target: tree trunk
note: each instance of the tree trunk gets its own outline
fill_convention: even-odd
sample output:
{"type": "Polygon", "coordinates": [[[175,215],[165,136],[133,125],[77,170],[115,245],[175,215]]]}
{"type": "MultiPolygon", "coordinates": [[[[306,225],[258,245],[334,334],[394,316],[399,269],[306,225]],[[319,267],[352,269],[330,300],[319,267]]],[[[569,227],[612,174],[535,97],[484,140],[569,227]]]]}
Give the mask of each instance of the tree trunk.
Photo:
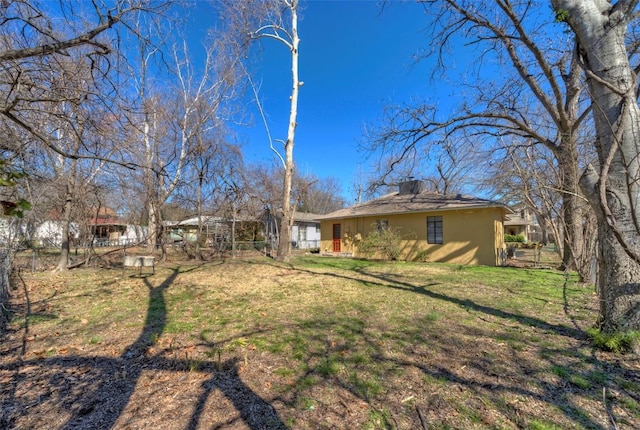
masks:
{"type": "Polygon", "coordinates": [[[576,270],[576,260],[573,255],[579,251],[581,242],[579,213],[577,200],[578,184],[578,175],[577,160],[575,160],[575,150],[570,151],[568,147],[563,146],[558,155],[559,160],[558,165],[561,172],[562,190],[563,190],[562,201],[561,216],[563,231],[563,243],[562,262],[559,270],[576,270]],[[569,159],[573,156],[573,160],[569,159]]]}
{"type": "Polygon", "coordinates": [[[640,111],[635,95],[636,77],[628,61],[625,42],[627,25],[637,1],[620,1],[615,8],[609,3],[597,0],[551,0],[555,9],[565,11],[569,25],[575,33],[581,51],[593,105],[594,119],[597,136],[595,143],[599,163],[597,167],[588,167],[581,179],[581,185],[595,212],[598,220],[599,258],[599,270],[597,283],[600,300],[600,319],[602,331],[609,332],[624,330],[640,330],[640,230],[637,220],[640,215],[638,199],[640,195],[638,156],[640,152],[640,111]]]}
{"type": "MultiPolygon", "coordinates": [[[[158,191],[157,184],[155,180],[155,173],[153,170],[155,157],[153,139],[151,135],[151,120],[152,114],[148,113],[149,105],[145,103],[144,122],[143,126],[144,160],[143,173],[147,196],[146,204],[148,213],[148,228],[147,249],[149,253],[153,253],[156,249],[158,230],[157,220],[158,216],[157,195],[158,191]]],[[[146,74],[146,64],[143,62],[143,74],[142,83],[146,74]]],[[[144,100],[146,96],[146,87],[143,87],[141,95],[144,100]]]]}
{"type": "Polygon", "coordinates": [[[203,175],[199,174],[198,178],[197,199],[197,205],[198,227],[196,236],[195,251],[195,256],[196,260],[201,261],[203,260],[201,252],[201,246],[200,246],[203,234],[202,204],[202,195],[203,179],[203,175]]]}
{"type": "Polygon", "coordinates": [[[289,163],[287,160],[287,165],[285,168],[285,174],[283,192],[283,204],[279,238],[277,259],[280,261],[286,261],[289,259],[291,251],[291,230],[290,226],[292,218],[291,204],[290,200],[292,184],[292,174],[293,166],[289,167],[289,163]]]}
{"type": "Polygon", "coordinates": [[[59,261],[55,271],[58,272],[68,270],[70,254],[70,234],[71,214],[73,201],[71,188],[68,183],[66,191],[66,195],[64,209],[61,237],[61,252],[59,261]]]}
{"type": "Polygon", "coordinates": [[[640,283],[640,267],[637,262],[627,256],[622,244],[615,238],[615,235],[604,220],[599,220],[598,241],[598,249],[599,253],[598,266],[597,289],[600,301],[599,312],[599,321],[604,332],[611,332],[631,330],[640,330],[640,283]]]}
{"type": "Polygon", "coordinates": [[[148,226],[149,232],[147,244],[147,249],[149,253],[153,253],[155,251],[157,244],[157,240],[159,233],[159,225],[158,218],[159,216],[155,200],[153,197],[148,197],[148,226]]]}
{"type": "Polygon", "coordinates": [[[292,180],[294,167],[293,154],[295,131],[297,124],[297,109],[299,88],[301,84],[298,75],[298,51],[299,39],[297,29],[297,1],[293,1],[291,7],[291,36],[292,46],[291,50],[292,66],[292,86],[290,114],[287,139],[285,146],[285,164],[283,194],[282,215],[277,259],[280,261],[288,261],[291,251],[291,229],[292,221],[291,198],[292,180]]]}
{"type": "MultiPolygon", "coordinates": [[[[59,261],[55,271],[64,271],[68,270],[70,259],[70,241],[72,217],[73,203],[76,191],[77,171],[77,161],[71,159],[69,175],[67,181],[65,193],[65,202],[63,210],[63,220],[61,236],[61,253],[59,261]]],[[[76,140],[76,153],[79,142],[76,140]]]]}
{"type": "Polygon", "coordinates": [[[237,215],[236,204],[234,201],[232,204],[232,218],[231,239],[231,251],[232,259],[236,259],[236,223],[237,215]]]}
{"type": "Polygon", "coordinates": [[[562,202],[563,249],[560,270],[575,270],[578,274],[580,282],[585,283],[592,279],[592,267],[591,260],[594,250],[592,243],[587,235],[596,233],[589,230],[587,209],[583,198],[580,193],[579,178],[580,174],[578,164],[575,138],[570,142],[567,137],[563,142],[562,148],[555,153],[558,159],[558,166],[561,172],[561,186],[563,191],[562,202]]]}

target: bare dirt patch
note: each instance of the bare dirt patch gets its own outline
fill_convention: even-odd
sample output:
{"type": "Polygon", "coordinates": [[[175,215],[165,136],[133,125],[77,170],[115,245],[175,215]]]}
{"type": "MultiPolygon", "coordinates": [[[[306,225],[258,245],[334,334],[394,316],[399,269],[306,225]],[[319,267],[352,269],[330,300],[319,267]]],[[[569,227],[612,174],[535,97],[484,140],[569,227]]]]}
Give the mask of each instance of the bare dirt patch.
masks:
{"type": "Polygon", "coordinates": [[[101,269],[82,269],[62,275],[23,273],[12,295],[13,319],[0,347],[0,427],[9,429],[72,428],[190,429],[445,428],[640,428],[640,366],[636,357],[607,354],[592,349],[584,333],[595,317],[595,299],[590,288],[576,285],[568,275],[551,271],[509,268],[472,268],[435,264],[371,263],[317,257],[301,259],[290,265],[279,265],[268,259],[208,263],[176,262],[160,265],[154,275],[101,269]]]}

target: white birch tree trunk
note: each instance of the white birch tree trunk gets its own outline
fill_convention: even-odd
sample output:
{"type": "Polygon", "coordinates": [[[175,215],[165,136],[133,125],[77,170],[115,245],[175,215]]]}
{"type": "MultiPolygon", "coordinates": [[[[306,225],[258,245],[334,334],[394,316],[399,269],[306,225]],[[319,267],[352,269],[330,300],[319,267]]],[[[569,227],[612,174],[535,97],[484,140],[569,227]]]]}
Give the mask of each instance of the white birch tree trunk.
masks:
{"type": "MultiPolygon", "coordinates": [[[[148,214],[148,233],[147,246],[148,252],[154,252],[156,248],[158,231],[157,202],[157,194],[158,190],[154,175],[153,167],[155,162],[154,155],[154,149],[153,138],[151,135],[150,113],[145,112],[145,117],[143,127],[144,155],[144,166],[143,171],[145,186],[147,190],[147,199],[146,203],[148,214]]],[[[148,105],[145,105],[144,110],[149,109],[148,105]]],[[[147,96],[143,91],[143,97],[147,96]]]]}
{"type": "Polygon", "coordinates": [[[293,217],[291,203],[292,180],[294,167],[293,153],[297,116],[298,95],[300,84],[298,70],[298,51],[299,41],[297,26],[297,0],[293,0],[290,5],[291,15],[291,45],[292,75],[292,85],[290,111],[287,138],[285,145],[285,158],[282,215],[278,248],[278,260],[285,261],[289,259],[291,252],[291,227],[293,223],[293,217]]]}

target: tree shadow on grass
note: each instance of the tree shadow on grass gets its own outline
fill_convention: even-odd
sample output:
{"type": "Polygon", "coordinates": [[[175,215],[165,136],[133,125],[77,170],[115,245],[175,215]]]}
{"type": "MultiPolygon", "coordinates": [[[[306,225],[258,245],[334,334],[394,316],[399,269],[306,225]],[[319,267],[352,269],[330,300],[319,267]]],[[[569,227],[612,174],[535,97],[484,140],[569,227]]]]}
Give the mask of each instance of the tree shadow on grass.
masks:
{"type": "MultiPolygon", "coordinates": [[[[386,428],[404,428],[394,421],[394,414],[406,420],[408,400],[415,404],[414,422],[404,424],[406,428],[420,428],[420,422],[428,415],[433,419],[433,428],[448,427],[465,428],[465,408],[471,414],[494,408],[520,428],[529,428],[535,415],[530,415],[525,403],[512,402],[511,398],[551,405],[570,422],[589,428],[603,428],[597,420],[585,413],[578,398],[593,395],[583,393],[568,381],[584,372],[565,363],[564,358],[572,355],[575,363],[589,363],[599,370],[603,364],[582,353],[562,348],[556,348],[544,362],[565,375],[556,382],[550,381],[537,360],[525,355],[497,363],[476,349],[478,345],[468,340],[474,338],[491,338],[493,333],[471,328],[469,333],[464,332],[465,325],[459,325],[439,339],[423,320],[407,321],[407,325],[415,325],[415,332],[405,328],[401,333],[386,333],[393,338],[380,337],[363,322],[340,313],[332,314],[327,313],[310,317],[295,328],[299,336],[305,338],[308,346],[304,358],[306,369],[290,384],[289,403],[292,407],[321,388],[310,390],[309,381],[316,387],[331,387],[331,393],[348,392],[338,403],[344,407],[341,413],[349,414],[362,403],[381,416],[389,417],[386,428]],[[424,377],[411,379],[404,384],[396,381],[411,369],[417,369],[424,377]],[[451,362],[431,359],[434,355],[451,357],[451,362]],[[535,384],[531,384],[538,372],[543,379],[535,384]],[[387,395],[386,391],[393,386],[396,394],[387,395]],[[422,352],[411,352],[414,348],[422,352]]],[[[333,416],[338,415],[339,406],[332,408],[333,416]]],[[[323,424],[319,421],[307,423],[312,426],[323,424]]],[[[331,413],[324,411],[325,417],[331,413]]]]}
{"type": "MultiPolygon", "coordinates": [[[[232,402],[236,410],[240,413],[240,417],[250,429],[268,429],[278,430],[287,428],[278,415],[273,406],[252,391],[242,380],[239,374],[239,367],[237,356],[218,365],[223,371],[211,371],[212,376],[201,384],[202,390],[186,430],[194,430],[203,425],[201,421],[207,400],[215,390],[219,390],[232,402]]],[[[213,429],[222,428],[233,423],[233,418],[224,423],[220,423],[214,426],[205,426],[213,429]]]]}
{"type": "MultiPolygon", "coordinates": [[[[569,315],[566,291],[563,297],[562,309],[574,326],[550,323],[540,318],[507,311],[468,299],[454,297],[434,290],[438,283],[415,284],[392,274],[373,272],[365,266],[351,268],[338,267],[332,272],[321,271],[289,265],[288,269],[307,273],[312,276],[321,274],[347,281],[356,281],[363,285],[409,291],[442,302],[446,302],[512,323],[505,325],[507,335],[514,324],[524,328],[532,328],[578,341],[574,347],[541,347],[541,357],[535,357],[518,353],[517,345],[512,347],[509,339],[501,348],[512,353],[512,359],[496,364],[491,359],[492,350],[487,358],[467,339],[495,337],[495,333],[452,321],[452,332],[440,333],[429,332],[429,327],[423,327],[408,336],[411,326],[419,327],[424,321],[406,322],[408,328],[399,333],[403,339],[393,339],[400,345],[429,345],[436,341],[441,355],[455,357],[461,350],[465,355],[463,362],[472,371],[464,373],[445,362],[433,363],[414,356],[387,352],[379,338],[360,328],[355,333],[344,315],[320,315],[312,317],[296,330],[316,348],[310,348],[305,362],[313,363],[293,386],[315,375],[319,380],[330,381],[331,386],[339,386],[377,410],[381,409],[380,402],[367,391],[368,380],[351,380],[338,373],[331,373],[327,360],[345,361],[349,357],[338,341],[338,348],[327,344],[324,348],[320,347],[328,333],[345,332],[347,337],[359,338],[360,350],[372,351],[371,356],[375,357],[374,378],[384,381],[393,380],[396,369],[419,369],[428,381],[446,381],[447,386],[478,393],[479,398],[489,398],[496,409],[502,411],[520,427],[528,427],[530,418],[511,402],[510,398],[527,398],[537,402],[553,405],[570,421],[591,428],[603,428],[601,422],[589,415],[574,398],[582,396],[598,400],[598,390],[607,389],[608,384],[602,375],[607,374],[607,365],[592,354],[585,353],[579,345],[586,346],[587,335],[569,315]],[[583,369],[586,364],[595,370],[587,372],[583,369]],[[539,374],[542,380],[537,380],[529,376],[539,374]],[[598,384],[605,384],[603,388],[598,388],[598,384]]],[[[452,408],[429,394],[430,401],[416,406],[420,420],[416,416],[415,426],[424,425],[421,410],[438,414],[437,408],[452,408]]],[[[615,425],[616,419],[611,403],[604,403],[609,424],[615,425]]],[[[621,367],[614,371],[624,379],[630,373],[621,367]]],[[[363,367],[359,365],[353,374],[363,374],[363,367]]],[[[358,353],[353,353],[354,360],[360,360],[358,353]]],[[[434,352],[425,352],[426,358],[434,352]]],[[[514,336],[513,342],[522,340],[514,336]]],[[[440,382],[435,382],[435,392],[440,382]]],[[[483,408],[487,405],[476,405],[483,408]]]]}
{"type": "MultiPolygon", "coordinates": [[[[517,321],[519,323],[533,326],[540,329],[552,331],[558,334],[581,340],[585,340],[586,336],[585,332],[578,328],[560,324],[553,324],[536,317],[522,315],[506,311],[493,307],[480,304],[468,299],[461,299],[437,292],[429,288],[440,284],[435,283],[420,285],[413,284],[399,279],[392,276],[368,271],[367,266],[355,267],[352,271],[366,278],[364,279],[337,273],[333,273],[321,272],[325,275],[342,279],[360,281],[370,285],[407,291],[426,296],[436,300],[452,303],[485,314],[504,319],[517,321]]],[[[290,266],[291,269],[306,272],[310,274],[317,274],[317,272],[299,267],[290,266]]]]}
{"type": "MultiPolygon", "coordinates": [[[[166,329],[168,313],[165,294],[182,271],[177,266],[161,284],[153,285],[151,276],[144,277],[143,281],[148,290],[149,297],[144,327],[136,340],[123,350],[119,356],[114,358],[105,356],[87,357],[72,355],[23,360],[24,350],[14,361],[0,365],[0,376],[5,372],[13,372],[10,388],[0,390],[0,403],[3,411],[0,417],[0,428],[15,428],[17,419],[20,415],[36,413],[33,408],[46,402],[50,405],[46,416],[51,417],[52,409],[63,422],[57,423],[50,422],[46,423],[50,428],[71,429],[107,429],[116,427],[135,393],[143,371],[184,372],[189,370],[193,363],[187,356],[183,359],[169,358],[151,353],[151,348],[166,329]],[[28,392],[17,393],[18,385],[27,383],[32,378],[32,385],[48,387],[35,398],[30,397],[28,392]]],[[[205,402],[216,389],[231,401],[244,423],[251,429],[285,429],[286,427],[272,406],[249,388],[242,380],[238,372],[238,362],[234,359],[223,363],[205,362],[198,365],[198,371],[210,373],[210,378],[202,384],[199,398],[186,429],[196,429],[200,424],[205,402]]],[[[147,402],[155,401],[151,397],[147,402]]]]}

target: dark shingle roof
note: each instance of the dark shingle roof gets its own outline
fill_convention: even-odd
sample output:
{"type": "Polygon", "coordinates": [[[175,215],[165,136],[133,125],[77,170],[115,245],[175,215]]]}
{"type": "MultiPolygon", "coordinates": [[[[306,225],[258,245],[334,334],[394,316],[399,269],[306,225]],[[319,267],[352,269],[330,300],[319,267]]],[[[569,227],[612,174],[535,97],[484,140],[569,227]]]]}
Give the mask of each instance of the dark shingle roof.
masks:
{"type": "Polygon", "coordinates": [[[456,194],[447,195],[430,192],[422,192],[415,194],[400,194],[398,191],[390,194],[324,215],[317,217],[320,220],[350,218],[355,217],[385,215],[408,213],[440,211],[445,210],[453,210],[494,207],[501,207],[510,212],[506,206],[499,202],[466,195],[456,194]]]}

